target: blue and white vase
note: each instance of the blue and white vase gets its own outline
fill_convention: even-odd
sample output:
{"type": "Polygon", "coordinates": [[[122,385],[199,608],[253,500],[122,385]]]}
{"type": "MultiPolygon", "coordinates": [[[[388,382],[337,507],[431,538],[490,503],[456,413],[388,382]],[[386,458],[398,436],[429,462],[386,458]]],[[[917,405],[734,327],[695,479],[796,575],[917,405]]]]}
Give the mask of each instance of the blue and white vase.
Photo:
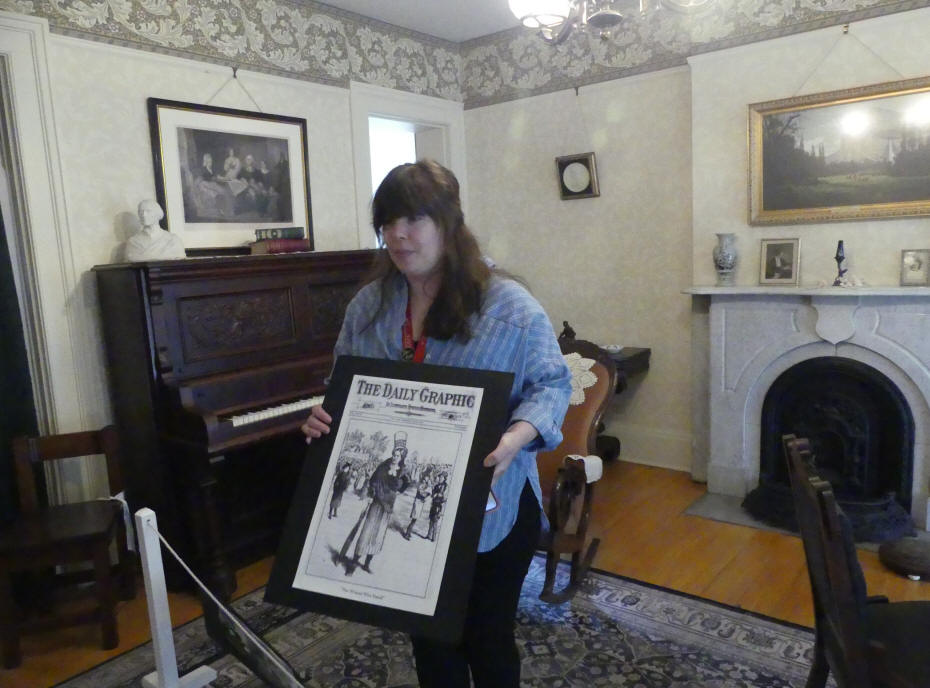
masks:
{"type": "Polygon", "coordinates": [[[731,286],[733,283],[735,268],[738,258],[738,254],[736,248],[736,238],[734,233],[717,233],[718,242],[713,251],[713,259],[715,268],[717,275],[717,286],[731,286]]]}

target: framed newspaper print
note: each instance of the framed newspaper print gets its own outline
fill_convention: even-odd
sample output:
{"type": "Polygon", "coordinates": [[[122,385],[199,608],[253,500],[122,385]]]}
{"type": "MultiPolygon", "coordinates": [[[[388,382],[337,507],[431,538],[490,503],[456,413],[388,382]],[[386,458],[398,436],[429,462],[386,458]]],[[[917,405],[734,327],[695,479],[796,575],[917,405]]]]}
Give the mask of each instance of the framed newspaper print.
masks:
{"type": "Polygon", "coordinates": [[[337,359],[323,406],[333,419],[330,433],[310,444],[266,590],[267,601],[455,643],[461,635],[477,547],[485,511],[491,508],[489,498],[492,469],[483,467],[483,459],[497,446],[507,418],[513,374],[345,356],[337,359]]]}

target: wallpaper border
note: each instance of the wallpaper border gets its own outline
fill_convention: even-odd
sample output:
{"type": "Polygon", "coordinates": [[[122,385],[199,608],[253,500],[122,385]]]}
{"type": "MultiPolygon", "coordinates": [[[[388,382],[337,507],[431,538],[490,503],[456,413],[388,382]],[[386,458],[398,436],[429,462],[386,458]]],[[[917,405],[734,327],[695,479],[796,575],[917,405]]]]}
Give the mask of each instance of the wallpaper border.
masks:
{"type": "Polygon", "coordinates": [[[0,0],[0,9],[47,19],[52,33],[345,88],[354,81],[460,102],[470,109],[683,65],[690,56],[930,6],[929,0],[720,0],[711,9],[692,16],[664,10],[631,19],[607,40],[577,34],[558,47],[547,44],[529,30],[518,28],[460,43],[447,41],[309,0],[0,0]]]}

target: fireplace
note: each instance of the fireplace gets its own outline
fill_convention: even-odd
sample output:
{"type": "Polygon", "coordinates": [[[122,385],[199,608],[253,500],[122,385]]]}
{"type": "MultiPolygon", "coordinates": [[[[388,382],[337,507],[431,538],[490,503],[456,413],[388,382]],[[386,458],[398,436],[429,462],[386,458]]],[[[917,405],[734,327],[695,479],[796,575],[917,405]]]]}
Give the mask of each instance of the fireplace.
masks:
{"type": "Polygon", "coordinates": [[[743,499],[760,485],[787,490],[780,444],[782,431],[811,436],[821,471],[829,474],[838,492],[856,503],[891,501],[912,519],[918,528],[927,529],[930,474],[930,319],[930,288],[694,287],[686,291],[694,296],[692,325],[695,396],[695,440],[692,469],[695,478],[707,481],[708,492],[743,499]]]}
{"type": "Polygon", "coordinates": [[[747,494],[743,507],[758,520],[783,528],[797,530],[781,439],[783,434],[790,433],[810,440],[816,473],[831,484],[838,500],[850,518],[856,540],[879,542],[914,534],[914,524],[910,515],[914,448],[914,422],[909,406],[897,386],[886,376],[868,365],[841,357],[830,356],[807,359],[789,368],[776,379],[765,395],[761,415],[759,485],[747,494]]]}

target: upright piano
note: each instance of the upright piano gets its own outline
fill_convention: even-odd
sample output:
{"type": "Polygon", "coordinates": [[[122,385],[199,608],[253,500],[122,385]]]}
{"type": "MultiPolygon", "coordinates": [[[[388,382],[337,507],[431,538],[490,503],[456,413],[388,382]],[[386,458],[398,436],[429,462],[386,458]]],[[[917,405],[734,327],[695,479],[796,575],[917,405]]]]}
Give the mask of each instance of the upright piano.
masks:
{"type": "MultiPolygon", "coordinates": [[[[234,567],[274,551],[306,449],[300,427],[310,406],[321,399],[332,364],[332,351],[347,305],[372,262],[372,250],[197,258],[95,266],[114,417],[121,438],[126,496],[132,512],[144,506],[155,510],[160,533],[212,590],[226,599],[235,588],[234,567]]],[[[183,572],[166,558],[166,573],[171,587],[186,587],[183,572]]]]}

